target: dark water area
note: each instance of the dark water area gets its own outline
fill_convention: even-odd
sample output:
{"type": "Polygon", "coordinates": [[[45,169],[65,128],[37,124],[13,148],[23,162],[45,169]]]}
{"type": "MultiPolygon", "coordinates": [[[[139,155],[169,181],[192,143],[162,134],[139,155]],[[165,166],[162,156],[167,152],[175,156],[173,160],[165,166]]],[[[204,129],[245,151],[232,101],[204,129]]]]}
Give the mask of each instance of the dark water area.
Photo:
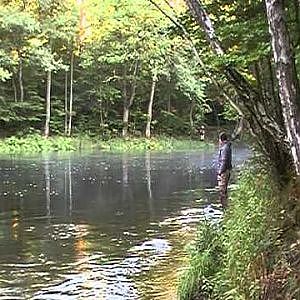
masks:
{"type": "MultiPolygon", "coordinates": [[[[198,152],[146,153],[138,154],[76,153],[61,155],[55,154],[30,157],[0,157],[0,299],[127,299],[176,299],[176,291],[179,275],[186,262],[185,246],[193,237],[198,223],[205,218],[216,220],[222,218],[221,208],[217,200],[214,163],[216,156],[216,150],[202,150],[198,152]]],[[[249,155],[249,151],[245,147],[234,149],[234,165],[237,170],[249,155]]]]}

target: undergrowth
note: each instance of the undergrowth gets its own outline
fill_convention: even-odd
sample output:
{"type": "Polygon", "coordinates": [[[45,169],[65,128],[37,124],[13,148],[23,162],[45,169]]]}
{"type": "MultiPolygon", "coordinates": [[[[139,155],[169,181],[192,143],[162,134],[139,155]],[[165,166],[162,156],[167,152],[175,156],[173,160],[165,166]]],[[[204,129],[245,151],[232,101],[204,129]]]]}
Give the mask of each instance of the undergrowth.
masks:
{"type": "Polygon", "coordinates": [[[275,270],[282,258],[282,241],[280,237],[282,233],[282,209],[279,198],[280,192],[266,171],[248,168],[243,171],[238,183],[238,189],[231,194],[230,201],[230,206],[225,215],[224,220],[217,224],[209,222],[204,222],[199,225],[197,237],[194,243],[190,248],[190,260],[189,267],[182,276],[178,291],[180,300],[212,299],[216,300],[263,299],[276,299],[274,298],[262,298],[265,288],[263,281],[275,270]]]}
{"type": "Polygon", "coordinates": [[[0,140],[0,153],[5,154],[15,154],[60,151],[72,151],[82,149],[93,149],[116,152],[135,152],[151,150],[157,151],[180,150],[199,150],[199,149],[211,147],[212,145],[201,141],[186,139],[177,139],[163,136],[149,139],[143,138],[129,138],[125,139],[119,138],[113,138],[106,140],[102,140],[95,137],[90,137],[86,135],[72,137],[56,136],[45,138],[38,134],[30,134],[32,135],[18,137],[16,136],[0,140]]]}

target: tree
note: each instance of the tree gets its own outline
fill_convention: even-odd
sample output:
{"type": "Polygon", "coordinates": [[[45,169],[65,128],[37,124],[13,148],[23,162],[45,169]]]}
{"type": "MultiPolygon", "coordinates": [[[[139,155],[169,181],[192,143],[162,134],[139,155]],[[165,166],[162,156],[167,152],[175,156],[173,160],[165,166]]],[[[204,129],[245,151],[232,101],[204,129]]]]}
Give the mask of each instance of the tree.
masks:
{"type": "Polygon", "coordinates": [[[281,0],[265,0],[270,33],[272,40],[272,45],[275,63],[276,65],[276,73],[279,84],[279,93],[287,136],[291,150],[294,165],[297,175],[300,175],[300,118],[299,105],[300,101],[299,86],[296,70],[295,61],[291,48],[290,40],[287,26],[285,21],[283,1],[281,0]]]}
{"type": "Polygon", "coordinates": [[[290,145],[286,143],[284,126],[280,122],[282,116],[271,115],[266,104],[272,102],[267,97],[263,97],[257,90],[231,63],[226,61],[226,53],[217,36],[212,22],[202,3],[197,0],[185,0],[189,10],[201,26],[212,49],[218,57],[224,57],[222,68],[222,72],[226,78],[233,87],[237,95],[235,99],[235,103],[239,108],[247,121],[248,128],[249,128],[261,150],[266,156],[274,167],[275,171],[282,182],[289,179],[291,171],[296,171],[292,163],[292,158],[290,150],[290,145]]]}

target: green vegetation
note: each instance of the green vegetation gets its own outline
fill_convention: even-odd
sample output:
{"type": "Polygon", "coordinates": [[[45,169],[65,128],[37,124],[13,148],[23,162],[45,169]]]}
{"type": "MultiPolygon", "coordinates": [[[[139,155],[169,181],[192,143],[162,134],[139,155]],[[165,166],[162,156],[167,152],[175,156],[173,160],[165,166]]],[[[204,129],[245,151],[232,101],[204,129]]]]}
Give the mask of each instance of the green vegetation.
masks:
{"type": "MultiPolygon", "coordinates": [[[[202,70],[197,68],[195,58],[189,46],[181,36],[176,34],[174,25],[146,0],[111,0],[97,1],[93,0],[77,1],[72,0],[60,1],[53,0],[13,1],[0,0],[0,7],[0,135],[9,136],[34,129],[39,132],[43,131],[46,137],[58,134],[72,135],[77,134],[101,135],[105,136],[118,133],[124,137],[131,135],[151,137],[152,133],[182,135],[195,130],[204,123],[204,115],[212,111],[205,90],[209,80],[202,70]]],[[[164,1],[159,1],[163,8],[172,11],[164,1]]],[[[184,11],[182,3],[175,9],[179,13],[184,11]]]]}
{"type": "Polygon", "coordinates": [[[45,139],[39,135],[32,135],[25,137],[11,137],[6,139],[0,140],[0,153],[6,154],[23,153],[48,152],[53,151],[71,151],[77,149],[77,141],[72,138],[61,137],[45,139]]]}
{"type": "Polygon", "coordinates": [[[20,154],[59,151],[72,151],[82,149],[96,149],[104,151],[122,152],[127,151],[133,152],[151,150],[157,151],[182,150],[193,150],[197,151],[200,149],[213,147],[211,146],[213,145],[200,141],[185,139],[177,139],[170,137],[161,137],[148,139],[144,138],[129,138],[125,139],[118,138],[114,138],[106,140],[100,140],[94,137],[83,136],[73,137],[51,137],[46,139],[36,134],[23,137],[12,137],[0,140],[0,154],[20,154]]]}
{"type": "MultiPolygon", "coordinates": [[[[269,164],[272,171],[259,173],[254,171],[244,174],[238,191],[234,193],[231,206],[221,227],[204,224],[200,230],[198,240],[192,252],[192,266],[181,286],[181,294],[184,300],[197,294],[214,299],[253,299],[264,292],[262,280],[289,289],[292,296],[294,281],[278,283],[271,275],[277,276],[275,265],[279,259],[269,253],[279,253],[275,246],[281,233],[276,229],[294,222],[294,232],[299,231],[299,193],[283,195],[283,188],[294,184],[294,179],[300,176],[300,111],[299,106],[300,92],[297,74],[300,70],[300,1],[266,1],[158,0],[30,0],[0,0],[0,136],[7,139],[0,140],[0,153],[17,153],[73,150],[84,147],[95,147],[103,150],[118,151],[162,150],[203,147],[201,143],[164,138],[150,138],[154,136],[193,136],[204,125],[217,126],[230,125],[239,118],[253,138],[251,142],[269,164]],[[286,213],[279,216],[280,205],[286,213]],[[44,138],[32,133],[43,132],[44,138]],[[272,179],[265,173],[272,173],[272,179]]],[[[287,256],[297,256],[292,249],[286,249],[287,256]]],[[[283,237],[288,238],[285,231],[283,237]]]]}
{"type": "Polygon", "coordinates": [[[271,179],[267,172],[248,168],[243,174],[239,181],[239,187],[232,194],[230,207],[223,221],[217,225],[208,222],[200,223],[196,240],[190,247],[190,266],[182,277],[179,289],[180,300],[201,299],[220,299],[224,300],[235,299],[280,299],[298,299],[300,295],[297,287],[299,283],[296,278],[299,268],[299,250],[294,249],[293,258],[289,256],[290,247],[298,238],[294,236],[284,240],[282,234],[288,224],[283,221],[286,217],[286,211],[282,208],[286,203],[287,193],[280,193],[275,184],[271,179]]]}
{"type": "Polygon", "coordinates": [[[204,142],[200,141],[184,139],[179,139],[164,137],[154,138],[149,139],[143,138],[131,138],[126,140],[122,139],[114,139],[106,141],[102,143],[103,148],[113,151],[138,151],[153,150],[157,151],[168,150],[190,150],[197,151],[204,148],[209,148],[213,149],[212,144],[208,144],[204,142]]]}

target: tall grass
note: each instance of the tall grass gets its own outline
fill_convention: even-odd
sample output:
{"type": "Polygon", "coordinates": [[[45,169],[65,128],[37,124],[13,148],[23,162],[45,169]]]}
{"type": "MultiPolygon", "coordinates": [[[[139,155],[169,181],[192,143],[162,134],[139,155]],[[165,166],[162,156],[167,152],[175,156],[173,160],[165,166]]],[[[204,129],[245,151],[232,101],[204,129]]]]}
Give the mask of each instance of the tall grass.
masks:
{"type": "Polygon", "coordinates": [[[260,279],[269,270],[268,262],[272,261],[272,249],[276,247],[276,241],[279,234],[278,225],[279,219],[278,191],[265,171],[258,172],[252,169],[245,170],[239,181],[239,186],[230,199],[230,207],[225,216],[224,220],[218,225],[203,223],[199,225],[197,238],[195,243],[196,247],[192,248],[189,268],[182,277],[179,287],[179,295],[181,300],[202,299],[236,300],[243,299],[259,299],[260,291],[260,279]]]}

